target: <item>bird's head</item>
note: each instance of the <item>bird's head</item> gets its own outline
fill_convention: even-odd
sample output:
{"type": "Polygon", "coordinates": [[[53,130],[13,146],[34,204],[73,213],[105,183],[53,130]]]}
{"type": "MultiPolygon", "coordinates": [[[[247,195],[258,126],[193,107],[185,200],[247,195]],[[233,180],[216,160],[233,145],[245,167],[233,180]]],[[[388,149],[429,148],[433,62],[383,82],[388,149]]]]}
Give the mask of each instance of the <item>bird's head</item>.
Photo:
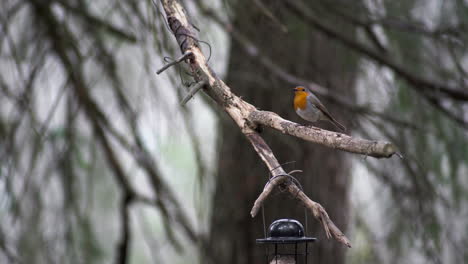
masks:
{"type": "Polygon", "coordinates": [[[301,86],[298,86],[294,88],[293,89],[296,95],[305,94],[307,94],[308,93],[306,89],[305,88],[301,86]]]}

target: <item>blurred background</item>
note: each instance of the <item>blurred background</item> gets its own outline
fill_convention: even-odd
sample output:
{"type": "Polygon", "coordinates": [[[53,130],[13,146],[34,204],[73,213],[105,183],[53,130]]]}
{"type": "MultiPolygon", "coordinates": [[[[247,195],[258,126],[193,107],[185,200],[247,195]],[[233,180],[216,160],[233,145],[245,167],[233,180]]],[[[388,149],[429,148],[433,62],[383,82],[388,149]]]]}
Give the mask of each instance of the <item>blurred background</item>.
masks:
{"type": "MultiPolygon", "coordinates": [[[[468,136],[468,0],[319,0],[315,1],[217,0],[181,0],[194,26],[200,29],[199,38],[210,66],[231,88],[234,93],[263,110],[273,111],[292,121],[304,123],[293,111],[291,88],[298,85],[322,86],[314,90],[333,115],[348,128],[347,133],[362,138],[390,141],[397,145],[404,158],[376,159],[329,149],[266,129],[262,134],[286,170],[300,169],[304,172],[296,175],[307,195],[324,206],[333,221],[349,238],[354,248],[349,249],[326,237],[319,223],[291,197],[278,191],[267,202],[264,209],[265,220],[249,217],[250,209],[269,177],[269,172],[230,118],[203,93],[199,93],[183,108],[179,104],[192,81],[183,64],[156,75],[156,70],[180,55],[180,50],[165,21],[163,9],[158,1],[20,0],[2,0],[0,12],[0,263],[265,263],[264,250],[254,240],[264,236],[264,226],[279,218],[295,218],[308,226],[307,235],[317,237],[309,259],[316,263],[468,263],[468,136]]],[[[317,123],[322,128],[335,129],[327,123],[317,123]]]]}

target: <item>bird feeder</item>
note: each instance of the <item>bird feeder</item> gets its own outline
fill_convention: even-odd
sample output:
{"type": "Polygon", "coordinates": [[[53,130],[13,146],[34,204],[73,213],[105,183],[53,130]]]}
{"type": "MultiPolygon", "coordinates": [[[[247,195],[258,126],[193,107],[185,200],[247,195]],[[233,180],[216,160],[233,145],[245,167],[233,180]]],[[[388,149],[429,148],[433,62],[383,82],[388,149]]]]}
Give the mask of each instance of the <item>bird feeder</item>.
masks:
{"type": "Polygon", "coordinates": [[[310,237],[306,237],[305,234],[303,225],[298,221],[293,219],[280,219],[275,221],[269,226],[268,237],[256,240],[256,244],[263,244],[267,247],[266,253],[267,263],[274,264],[283,264],[302,263],[307,264],[308,256],[308,243],[316,241],[316,238],[310,237]],[[273,246],[272,255],[268,254],[273,246]]]}

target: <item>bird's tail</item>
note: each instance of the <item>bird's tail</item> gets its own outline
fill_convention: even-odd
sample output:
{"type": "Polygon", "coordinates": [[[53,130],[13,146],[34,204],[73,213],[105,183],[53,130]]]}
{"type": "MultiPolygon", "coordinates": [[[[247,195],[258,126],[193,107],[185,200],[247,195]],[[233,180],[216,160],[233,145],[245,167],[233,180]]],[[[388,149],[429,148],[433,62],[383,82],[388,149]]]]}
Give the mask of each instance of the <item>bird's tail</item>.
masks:
{"type": "Polygon", "coordinates": [[[332,123],[338,128],[342,131],[344,132],[346,131],[346,127],[341,124],[332,117],[328,119],[330,120],[329,121],[332,123]]]}

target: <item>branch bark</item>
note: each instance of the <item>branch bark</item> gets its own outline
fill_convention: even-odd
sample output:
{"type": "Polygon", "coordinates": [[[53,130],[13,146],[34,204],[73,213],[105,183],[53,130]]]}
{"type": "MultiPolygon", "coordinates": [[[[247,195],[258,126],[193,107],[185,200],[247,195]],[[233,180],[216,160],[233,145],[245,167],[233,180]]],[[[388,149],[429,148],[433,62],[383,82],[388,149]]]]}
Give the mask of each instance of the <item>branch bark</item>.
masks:
{"type": "Polygon", "coordinates": [[[249,114],[249,119],[253,122],[273,128],[283,133],[290,135],[312,142],[321,144],[325,146],[350,152],[378,158],[387,158],[396,153],[396,146],[390,142],[378,141],[373,141],[352,137],[342,133],[330,131],[315,127],[307,127],[284,119],[275,113],[266,111],[254,111],[249,114]]]}

